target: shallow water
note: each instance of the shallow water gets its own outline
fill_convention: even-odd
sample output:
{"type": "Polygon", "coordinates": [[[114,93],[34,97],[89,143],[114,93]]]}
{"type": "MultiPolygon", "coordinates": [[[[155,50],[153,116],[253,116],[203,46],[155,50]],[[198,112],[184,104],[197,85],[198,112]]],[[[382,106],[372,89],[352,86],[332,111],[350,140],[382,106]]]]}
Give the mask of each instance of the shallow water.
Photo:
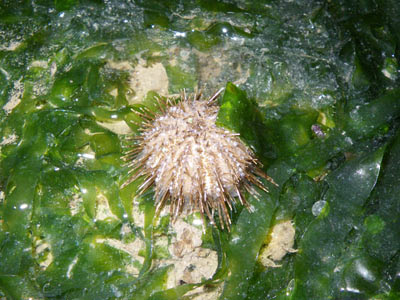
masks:
{"type": "Polygon", "coordinates": [[[398,117],[400,113],[399,97],[399,10],[394,2],[361,1],[353,4],[319,1],[70,1],[3,2],[0,6],[0,231],[0,298],[21,299],[176,299],[196,288],[199,294],[196,299],[245,299],[286,298],[302,299],[396,297],[399,293],[399,210],[396,196],[400,185],[398,117]],[[190,92],[200,88],[206,97],[225,86],[227,91],[219,101],[221,107],[218,124],[239,133],[265,165],[265,169],[280,187],[269,186],[270,193],[262,193],[259,200],[250,197],[253,213],[236,206],[231,232],[216,229],[195,214],[185,217],[179,226],[170,224],[168,212],[155,219],[152,193],[135,198],[137,183],[121,189],[128,171],[120,157],[126,144],[125,133],[137,132],[135,108],[142,102],[154,110],[154,95],[175,95],[184,89],[190,92]],[[273,224],[292,219],[296,231],[294,247],[300,251],[283,256],[280,268],[265,268],[257,257],[270,241],[273,224]]]}

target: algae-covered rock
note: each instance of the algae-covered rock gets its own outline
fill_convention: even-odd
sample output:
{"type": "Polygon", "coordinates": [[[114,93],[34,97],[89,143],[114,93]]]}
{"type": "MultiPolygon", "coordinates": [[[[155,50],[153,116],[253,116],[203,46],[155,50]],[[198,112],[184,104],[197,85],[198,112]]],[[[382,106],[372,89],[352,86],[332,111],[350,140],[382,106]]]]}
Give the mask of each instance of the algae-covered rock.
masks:
{"type": "Polygon", "coordinates": [[[400,299],[400,211],[398,197],[400,193],[400,126],[400,66],[400,9],[396,1],[324,1],[320,0],[278,1],[217,0],[170,1],[43,0],[39,1],[2,1],[0,5],[0,298],[8,299],[248,299],[400,299]],[[263,169],[279,186],[260,179],[269,192],[255,188],[255,193],[247,195],[249,210],[238,204],[229,209],[230,230],[215,227],[197,212],[182,213],[173,225],[166,210],[156,215],[152,189],[139,196],[140,179],[122,188],[130,171],[121,158],[132,143],[127,136],[141,134],[141,112],[160,113],[159,96],[174,99],[184,88],[187,94],[201,90],[205,99],[225,87],[218,101],[217,125],[238,134],[263,165],[263,169]],[[276,268],[266,267],[272,261],[276,268]]]}

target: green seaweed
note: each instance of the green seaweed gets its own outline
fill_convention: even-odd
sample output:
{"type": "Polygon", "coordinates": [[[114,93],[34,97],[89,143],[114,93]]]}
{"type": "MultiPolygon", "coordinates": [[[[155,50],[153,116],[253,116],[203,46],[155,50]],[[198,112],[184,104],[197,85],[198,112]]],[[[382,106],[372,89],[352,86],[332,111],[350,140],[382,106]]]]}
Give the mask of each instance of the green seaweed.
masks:
{"type": "MultiPolygon", "coordinates": [[[[399,7],[395,1],[240,1],[66,1],[45,0],[41,1],[2,1],[0,8],[0,299],[192,299],[187,293],[200,287],[207,291],[220,291],[219,299],[398,299],[400,295],[400,225],[398,197],[400,184],[400,131],[399,7]],[[170,258],[168,246],[156,244],[159,238],[172,239],[168,214],[156,218],[152,192],[136,196],[140,180],[120,189],[129,172],[121,157],[129,141],[113,125],[124,125],[137,135],[141,120],[136,113],[145,107],[158,113],[157,91],[150,91],[140,104],[131,102],[137,86],[132,85],[132,69],[113,68],[111,63],[122,61],[134,68],[140,63],[146,67],[159,62],[167,73],[169,94],[201,88],[205,97],[225,86],[219,100],[218,125],[239,134],[264,165],[263,169],[279,186],[265,182],[270,193],[260,191],[257,197],[247,195],[253,210],[249,211],[237,205],[232,215],[232,226],[229,232],[204,223],[201,246],[217,252],[218,264],[212,277],[172,287],[166,284],[174,265],[158,263],[170,258]],[[275,224],[291,219],[296,230],[294,247],[299,251],[284,256],[278,268],[264,267],[257,258],[275,224]],[[134,256],[121,246],[129,243],[142,245],[134,256]]],[[[193,223],[190,215],[184,222],[193,223]]]]}

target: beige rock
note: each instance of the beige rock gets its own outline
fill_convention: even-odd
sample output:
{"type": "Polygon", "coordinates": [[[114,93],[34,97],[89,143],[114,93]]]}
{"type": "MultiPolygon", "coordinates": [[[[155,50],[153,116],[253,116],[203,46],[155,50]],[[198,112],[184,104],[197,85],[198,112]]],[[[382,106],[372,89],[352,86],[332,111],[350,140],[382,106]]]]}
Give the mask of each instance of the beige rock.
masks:
{"type": "MultiPolygon", "coordinates": [[[[164,67],[161,63],[155,63],[147,67],[145,60],[139,59],[139,63],[133,68],[129,62],[125,61],[121,62],[117,62],[109,61],[107,65],[108,67],[119,70],[128,71],[130,75],[128,80],[130,88],[134,91],[134,95],[126,95],[127,99],[130,104],[136,103],[140,103],[146,96],[149,91],[156,91],[159,95],[168,96],[168,88],[169,82],[168,77],[166,71],[164,67]]],[[[115,89],[110,92],[111,95],[116,96],[117,92],[115,89]]]]}
{"type": "MultiPolygon", "coordinates": [[[[172,226],[172,230],[177,235],[173,238],[169,247],[171,258],[157,261],[157,265],[172,265],[173,268],[168,272],[167,288],[173,288],[185,283],[199,283],[204,279],[208,279],[212,277],[218,265],[218,257],[215,251],[201,247],[202,242],[201,237],[202,233],[201,229],[185,222],[180,217],[172,226]]],[[[216,299],[221,292],[221,289],[208,290],[203,286],[190,292],[186,295],[192,295],[193,299],[199,300],[216,299]]]]}
{"type": "Polygon", "coordinates": [[[114,133],[119,134],[128,134],[132,132],[130,128],[126,123],[125,121],[116,121],[114,122],[95,122],[99,125],[109,130],[114,133]]]}
{"type": "Polygon", "coordinates": [[[129,79],[129,83],[131,88],[135,93],[135,95],[127,100],[131,103],[137,103],[142,101],[149,91],[154,91],[161,95],[165,96],[168,95],[168,86],[169,82],[168,77],[166,71],[164,67],[161,63],[156,63],[150,66],[146,66],[142,63],[139,63],[135,68],[132,73],[131,77],[129,79]]]}
{"type": "Polygon", "coordinates": [[[10,114],[15,107],[18,106],[21,101],[24,91],[24,86],[21,78],[20,80],[14,82],[14,88],[11,94],[11,96],[8,102],[3,106],[3,110],[4,110],[6,114],[10,114]]]}
{"type": "Polygon", "coordinates": [[[293,224],[291,220],[287,220],[279,223],[274,226],[270,234],[271,239],[267,246],[262,249],[259,256],[259,261],[266,267],[279,267],[282,265],[278,265],[274,262],[281,260],[287,253],[293,253],[298,251],[293,249],[295,233],[295,229],[293,224]]]}

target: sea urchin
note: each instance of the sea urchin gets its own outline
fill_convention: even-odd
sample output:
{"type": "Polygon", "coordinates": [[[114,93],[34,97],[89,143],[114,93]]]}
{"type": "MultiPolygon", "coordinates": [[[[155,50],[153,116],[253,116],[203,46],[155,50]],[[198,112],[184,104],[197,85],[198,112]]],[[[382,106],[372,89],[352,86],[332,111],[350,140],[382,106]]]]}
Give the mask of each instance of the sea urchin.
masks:
{"type": "Polygon", "coordinates": [[[143,108],[136,113],[142,118],[140,134],[130,138],[131,142],[129,149],[125,154],[124,159],[130,168],[130,177],[123,185],[124,187],[142,176],[143,182],[138,189],[139,195],[154,185],[156,213],[160,212],[168,200],[170,200],[170,214],[174,222],[183,209],[195,210],[208,217],[214,225],[214,212],[218,212],[220,225],[229,229],[231,222],[230,212],[236,199],[248,208],[249,206],[243,193],[243,188],[252,194],[257,195],[254,185],[267,192],[267,189],[257,176],[263,177],[273,183],[275,182],[260,169],[261,164],[255,157],[253,153],[240,139],[238,135],[216,125],[216,120],[219,108],[216,104],[216,100],[222,89],[207,100],[201,100],[201,93],[190,97],[183,91],[180,99],[157,98],[160,113],[154,114],[149,109],[143,108]]]}

